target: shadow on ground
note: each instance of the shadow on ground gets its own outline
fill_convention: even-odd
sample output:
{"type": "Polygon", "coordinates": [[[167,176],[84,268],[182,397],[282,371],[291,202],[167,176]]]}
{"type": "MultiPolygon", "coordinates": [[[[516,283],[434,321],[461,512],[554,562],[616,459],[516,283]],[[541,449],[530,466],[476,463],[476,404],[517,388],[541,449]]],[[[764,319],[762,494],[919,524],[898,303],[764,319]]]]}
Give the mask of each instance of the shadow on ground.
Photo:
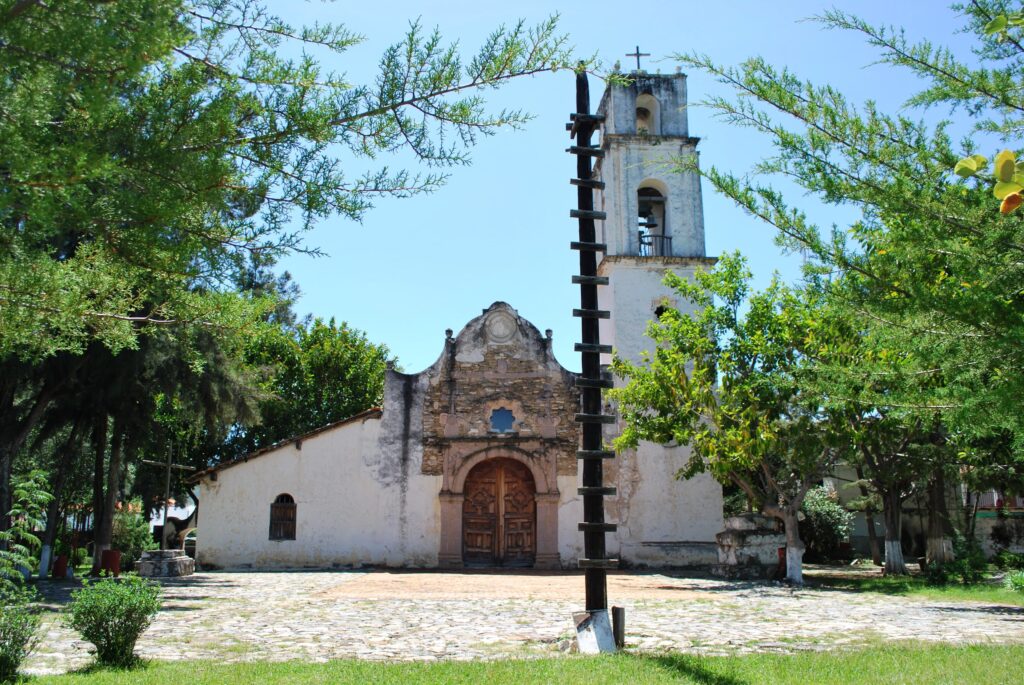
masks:
{"type": "Polygon", "coordinates": [[[698,656],[675,654],[655,655],[631,654],[624,657],[654,664],[677,675],[682,676],[702,685],[752,685],[751,681],[716,672],[708,668],[706,660],[698,656]]]}

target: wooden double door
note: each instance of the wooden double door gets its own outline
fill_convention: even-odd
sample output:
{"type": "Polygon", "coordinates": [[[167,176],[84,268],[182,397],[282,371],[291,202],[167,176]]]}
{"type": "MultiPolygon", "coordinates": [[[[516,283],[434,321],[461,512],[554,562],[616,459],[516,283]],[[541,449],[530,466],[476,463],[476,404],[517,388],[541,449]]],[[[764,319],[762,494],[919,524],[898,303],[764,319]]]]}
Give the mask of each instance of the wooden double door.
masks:
{"type": "Polygon", "coordinates": [[[536,553],[536,490],[531,471],[520,462],[511,459],[497,458],[480,463],[471,470],[465,482],[463,512],[463,561],[466,566],[530,567],[534,564],[536,553]]]}

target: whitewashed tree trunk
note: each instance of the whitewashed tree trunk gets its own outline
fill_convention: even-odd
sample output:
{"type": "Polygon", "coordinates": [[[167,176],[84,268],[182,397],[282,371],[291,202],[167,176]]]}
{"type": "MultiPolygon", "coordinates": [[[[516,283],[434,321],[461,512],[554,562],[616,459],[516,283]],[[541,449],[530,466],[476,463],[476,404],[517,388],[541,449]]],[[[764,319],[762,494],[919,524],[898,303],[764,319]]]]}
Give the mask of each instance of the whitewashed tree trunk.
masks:
{"type": "Polygon", "coordinates": [[[792,584],[799,586],[803,586],[802,559],[805,549],[799,534],[799,525],[797,513],[788,507],[783,510],[783,520],[786,538],[786,559],[787,565],[786,580],[792,584]]]}
{"type": "Polygon", "coordinates": [[[40,579],[47,579],[49,570],[52,557],[52,546],[44,543],[41,548],[40,562],[39,566],[38,577],[40,579]]]}
{"type": "Polygon", "coordinates": [[[909,575],[905,562],[901,545],[901,510],[902,502],[897,491],[893,491],[884,493],[883,502],[885,525],[885,559],[884,574],[889,575],[909,575]]]}

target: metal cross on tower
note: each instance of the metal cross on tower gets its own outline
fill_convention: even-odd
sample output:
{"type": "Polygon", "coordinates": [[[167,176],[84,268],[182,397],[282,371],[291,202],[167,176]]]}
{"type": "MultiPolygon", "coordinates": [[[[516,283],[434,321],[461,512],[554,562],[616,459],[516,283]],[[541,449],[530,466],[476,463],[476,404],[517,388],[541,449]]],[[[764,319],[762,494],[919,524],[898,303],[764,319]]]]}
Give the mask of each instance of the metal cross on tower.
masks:
{"type": "Polygon", "coordinates": [[[641,71],[640,61],[640,57],[646,56],[650,56],[650,53],[641,53],[638,45],[637,45],[634,53],[627,53],[626,56],[631,57],[635,57],[637,62],[637,72],[641,71]]]}

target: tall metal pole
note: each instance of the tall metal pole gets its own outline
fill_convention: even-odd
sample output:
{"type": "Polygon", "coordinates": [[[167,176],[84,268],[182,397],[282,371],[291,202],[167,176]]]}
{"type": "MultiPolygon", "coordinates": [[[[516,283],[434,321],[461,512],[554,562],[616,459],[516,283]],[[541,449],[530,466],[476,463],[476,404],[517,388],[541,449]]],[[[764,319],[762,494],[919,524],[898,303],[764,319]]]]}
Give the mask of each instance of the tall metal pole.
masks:
{"type": "Polygon", "coordinates": [[[614,452],[602,449],[602,425],[615,422],[614,416],[602,414],[601,389],[611,387],[611,380],[601,377],[600,354],[612,352],[610,346],[600,344],[599,320],[610,318],[610,312],[598,309],[597,286],[608,284],[608,279],[597,275],[597,252],[606,252],[606,246],[596,242],[595,220],[606,219],[606,213],[594,210],[593,192],[604,188],[604,184],[593,179],[591,159],[603,157],[604,151],[590,143],[594,130],[603,120],[603,116],[590,114],[589,84],[586,73],[580,68],[576,78],[576,112],[572,114],[567,128],[577,144],[567,150],[577,156],[577,177],[570,182],[578,188],[578,208],[569,214],[579,222],[579,240],[570,246],[579,252],[580,271],[572,280],[580,286],[580,309],[573,309],[573,314],[581,319],[582,342],[574,347],[582,356],[582,372],[575,383],[581,394],[581,410],[574,419],[582,425],[582,444],[576,455],[582,462],[582,485],[577,492],[583,497],[584,521],[578,525],[584,536],[584,558],[579,560],[579,567],[585,569],[586,611],[607,610],[607,570],[617,568],[618,560],[606,558],[606,532],[615,531],[616,525],[604,521],[604,495],[615,495],[615,488],[603,486],[603,459],[614,458],[614,452]]]}

